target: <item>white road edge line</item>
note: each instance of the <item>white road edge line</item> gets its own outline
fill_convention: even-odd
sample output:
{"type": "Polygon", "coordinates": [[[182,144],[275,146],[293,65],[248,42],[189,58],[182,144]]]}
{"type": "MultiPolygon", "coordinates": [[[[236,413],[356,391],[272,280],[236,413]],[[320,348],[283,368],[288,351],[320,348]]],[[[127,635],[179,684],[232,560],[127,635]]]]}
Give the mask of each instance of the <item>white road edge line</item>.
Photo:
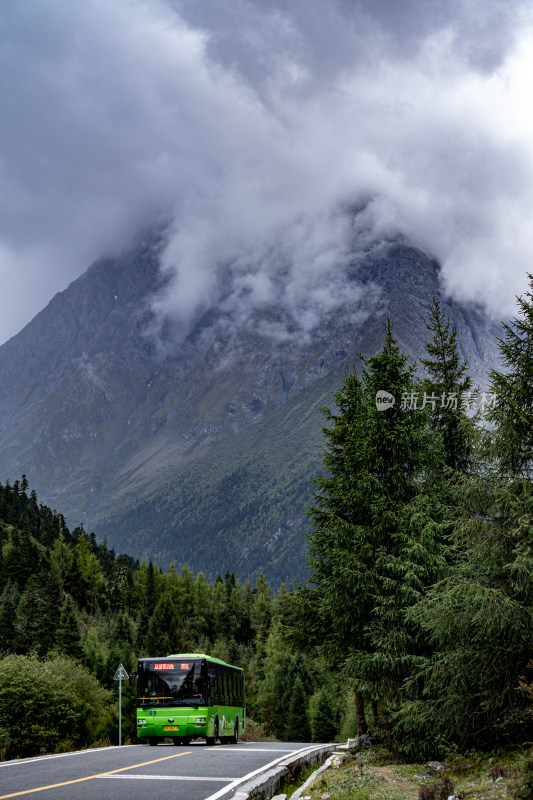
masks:
{"type": "Polygon", "coordinates": [[[146,774],[114,775],[103,775],[96,776],[98,780],[167,780],[190,781],[221,782],[230,783],[241,779],[233,777],[216,777],[194,776],[153,775],[146,774]]]}
{"type": "MultiPolygon", "coordinates": [[[[240,753],[244,752],[249,753],[266,752],[270,752],[274,753],[278,752],[283,753],[291,753],[295,752],[294,750],[285,748],[247,748],[238,745],[232,746],[217,747],[217,752],[226,752],[233,753],[237,752],[240,753]]],[[[205,747],[204,750],[212,752],[214,748],[210,747],[205,747]]]]}
{"type": "MultiPolygon", "coordinates": [[[[287,758],[287,755],[284,755],[246,775],[236,780],[228,786],[223,788],[214,794],[204,799],[206,800],[218,800],[226,794],[257,775],[271,768],[287,758]]],[[[310,746],[304,747],[297,750],[289,751],[295,755],[320,747],[321,746],[316,744],[310,746]]]]}
{"type": "Polygon", "coordinates": [[[99,752],[104,750],[125,749],[125,748],[138,747],[138,745],[125,745],[117,746],[112,746],[96,748],[90,748],[83,750],[64,753],[46,755],[26,758],[24,759],[15,759],[0,763],[0,769],[11,766],[20,765],[24,765],[50,759],[54,759],[99,752]]]}

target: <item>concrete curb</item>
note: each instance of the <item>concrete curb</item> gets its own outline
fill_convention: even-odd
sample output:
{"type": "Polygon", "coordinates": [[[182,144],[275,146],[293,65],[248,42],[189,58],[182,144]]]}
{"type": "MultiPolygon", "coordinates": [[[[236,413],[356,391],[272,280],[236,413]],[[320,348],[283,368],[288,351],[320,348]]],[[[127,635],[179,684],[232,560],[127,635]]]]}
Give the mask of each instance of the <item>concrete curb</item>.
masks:
{"type": "Polygon", "coordinates": [[[236,790],[231,800],[271,800],[283,780],[289,780],[297,772],[314,764],[322,763],[329,754],[343,747],[336,744],[327,744],[313,746],[294,756],[289,756],[281,761],[277,766],[254,778],[236,790]]]}

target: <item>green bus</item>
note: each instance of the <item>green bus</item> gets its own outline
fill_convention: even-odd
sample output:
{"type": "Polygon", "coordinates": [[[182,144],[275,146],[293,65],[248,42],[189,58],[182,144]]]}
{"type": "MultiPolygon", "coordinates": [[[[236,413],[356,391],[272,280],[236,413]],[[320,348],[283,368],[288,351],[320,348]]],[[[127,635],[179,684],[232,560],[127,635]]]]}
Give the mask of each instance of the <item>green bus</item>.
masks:
{"type": "Polygon", "coordinates": [[[170,737],[175,745],[188,745],[193,738],[204,737],[210,746],[219,740],[223,743],[238,743],[239,735],[245,731],[246,722],[244,670],[203,654],[187,653],[154,658],[143,658],[138,661],[137,671],[131,676],[131,683],[137,682],[137,736],[153,745],[170,737]]]}

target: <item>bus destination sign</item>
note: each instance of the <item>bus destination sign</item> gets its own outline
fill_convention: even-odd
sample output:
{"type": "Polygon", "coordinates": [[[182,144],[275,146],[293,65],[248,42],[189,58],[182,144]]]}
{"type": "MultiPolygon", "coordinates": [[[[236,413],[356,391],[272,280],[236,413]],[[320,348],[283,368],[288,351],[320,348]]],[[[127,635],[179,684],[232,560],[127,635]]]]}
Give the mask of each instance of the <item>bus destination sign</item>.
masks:
{"type": "Polygon", "coordinates": [[[155,663],[153,669],[158,670],[174,670],[175,667],[173,663],[167,663],[155,663]]]}

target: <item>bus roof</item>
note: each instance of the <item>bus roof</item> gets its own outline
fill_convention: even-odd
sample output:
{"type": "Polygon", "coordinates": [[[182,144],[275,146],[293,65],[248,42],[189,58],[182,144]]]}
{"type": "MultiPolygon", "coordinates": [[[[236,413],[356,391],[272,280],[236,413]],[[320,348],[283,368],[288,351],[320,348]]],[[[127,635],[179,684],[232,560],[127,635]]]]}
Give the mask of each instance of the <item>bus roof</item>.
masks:
{"type": "Polygon", "coordinates": [[[219,664],[224,666],[231,667],[238,670],[242,670],[242,668],[227,663],[222,660],[203,653],[180,653],[176,654],[170,654],[166,656],[155,656],[142,658],[138,661],[155,660],[163,658],[182,659],[204,659],[210,663],[219,664]]]}

